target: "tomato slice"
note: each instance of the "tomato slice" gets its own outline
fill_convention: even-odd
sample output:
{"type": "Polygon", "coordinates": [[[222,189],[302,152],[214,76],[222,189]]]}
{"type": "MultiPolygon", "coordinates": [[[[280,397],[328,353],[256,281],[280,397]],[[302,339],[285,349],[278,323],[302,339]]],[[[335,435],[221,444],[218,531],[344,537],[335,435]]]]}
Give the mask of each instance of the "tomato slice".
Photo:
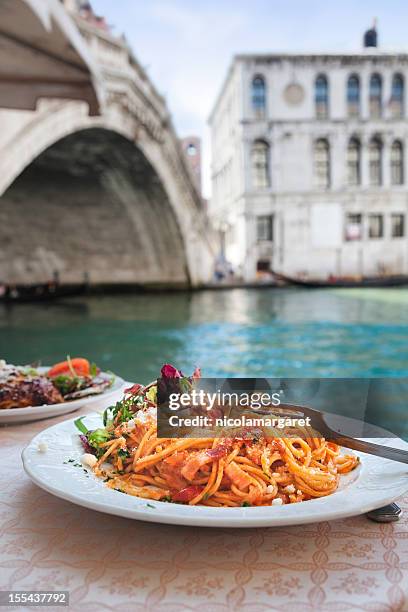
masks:
{"type": "Polygon", "coordinates": [[[51,367],[48,373],[48,377],[53,378],[62,375],[68,376],[72,376],[74,371],[76,375],[81,376],[90,376],[90,364],[88,360],[84,358],[73,358],[73,359],[58,363],[51,367]]]}
{"type": "Polygon", "coordinates": [[[172,494],[172,502],[178,502],[187,503],[193,499],[203,491],[203,487],[194,485],[191,485],[177,492],[172,494]]]}

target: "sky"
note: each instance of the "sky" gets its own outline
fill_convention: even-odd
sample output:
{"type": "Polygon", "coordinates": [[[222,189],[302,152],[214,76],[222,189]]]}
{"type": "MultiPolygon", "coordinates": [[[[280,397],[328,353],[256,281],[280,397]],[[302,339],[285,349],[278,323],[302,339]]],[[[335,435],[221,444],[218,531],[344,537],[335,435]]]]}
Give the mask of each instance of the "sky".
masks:
{"type": "Polygon", "coordinates": [[[165,96],[179,137],[198,134],[203,140],[203,187],[206,198],[210,195],[210,155],[208,118],[232,58],[234,54],[247,52],[350,51],[361,49],[363,32],[370,26],[374,17],[378,18],[379,44],[382,49],[408,50],[408,2],[404,0],[343,0],[339,2],[324,0],[93,0],[92,5],[97,14],[104,15],[116,34],[125,34],[139,61],[146,70],[159,92],[165,96]]]}

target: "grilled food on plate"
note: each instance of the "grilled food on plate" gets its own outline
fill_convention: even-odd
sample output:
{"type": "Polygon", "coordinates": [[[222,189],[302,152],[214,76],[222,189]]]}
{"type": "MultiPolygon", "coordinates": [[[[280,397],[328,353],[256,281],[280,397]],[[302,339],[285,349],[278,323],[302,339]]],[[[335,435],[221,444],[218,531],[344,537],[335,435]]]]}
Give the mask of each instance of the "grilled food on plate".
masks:
{"type": "Polygon", "coordinates": [[[102,393],[113,384],[114,379],[112,375],[102,374],[99,368],[84,358],[67,359],[67,360],[56,364],[50,368],[34,368],[30,366],[18,366],[7,364],[4,360],[0,360],[0,409],[21,408],[33,406],[51,405],[102,393]]]}

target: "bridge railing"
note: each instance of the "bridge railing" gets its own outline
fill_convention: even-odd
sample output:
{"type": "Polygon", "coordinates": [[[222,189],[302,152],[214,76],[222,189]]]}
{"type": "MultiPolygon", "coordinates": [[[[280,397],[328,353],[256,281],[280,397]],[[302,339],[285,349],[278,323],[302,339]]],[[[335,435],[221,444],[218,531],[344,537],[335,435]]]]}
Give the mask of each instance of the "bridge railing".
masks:
{"type": "Polygon", "coordinates": [[[164,98],[159,93],[150,80],[147,74],[136,58],[124,37],[117,37],[89,23],[80,16],[73,16],[82,35],[87,42],[94,57],[108,78],[116,73],[131,79],[137,87],[146,97],[159,115],[167,116],[168,112],[164,98]]]}

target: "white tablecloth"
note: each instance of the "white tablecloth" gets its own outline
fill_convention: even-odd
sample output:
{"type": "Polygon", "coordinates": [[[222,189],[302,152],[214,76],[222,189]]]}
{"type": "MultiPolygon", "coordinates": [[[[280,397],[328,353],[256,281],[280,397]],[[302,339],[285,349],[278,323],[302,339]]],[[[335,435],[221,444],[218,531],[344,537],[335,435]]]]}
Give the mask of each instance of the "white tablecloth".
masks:
{"type": "Polygon", "coordinates": [[[150,524],[97,513],[54,497],[35,486],[24,473],[20,457],[21,451],[35,433],[71,415],[33,423],[0,428],[0,453],[1,469],[0,492],[0,588],[10,590],[68,590],[70,594],[70,609],[100,612],[104,610],[162,610],[166,612],[188,610],[259,612],[265,610],[293,611],[332,610],[337,612],[349,610],[386,611],[408,610],[408,496],[398,501],[406,513],[396,524],[375,524],[363,516],[328,523],[324,522],[298,527],[258,529],[204,529],[150,524]]]}

